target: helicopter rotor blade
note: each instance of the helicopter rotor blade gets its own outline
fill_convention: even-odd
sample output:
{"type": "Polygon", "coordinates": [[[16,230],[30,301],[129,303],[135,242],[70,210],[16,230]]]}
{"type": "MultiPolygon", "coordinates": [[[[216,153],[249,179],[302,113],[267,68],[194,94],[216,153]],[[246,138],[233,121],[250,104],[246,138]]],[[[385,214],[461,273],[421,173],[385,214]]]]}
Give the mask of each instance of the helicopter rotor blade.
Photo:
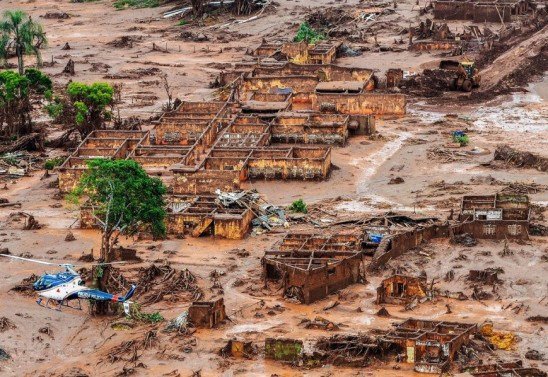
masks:
{"type": "Polygon", "coordinates": [[[114,262],[105,262],[107,263],[98,262],[92,263],[94,262],[79,264],[73,265],[73,267],[86,267],[103,265],[107,265],[124,264],[130,263],[131,262],[123,261],[118,261],[114,262]]]}
{"type": "Polygon", "coordinates": [[[2,254],[0,254],[0,256],[6,257],[19,260],[27,261],[40,264],[49,265],[57,265],[59,264],[43,261],[35,259],[27,258],[17,256],[2,254]]]}

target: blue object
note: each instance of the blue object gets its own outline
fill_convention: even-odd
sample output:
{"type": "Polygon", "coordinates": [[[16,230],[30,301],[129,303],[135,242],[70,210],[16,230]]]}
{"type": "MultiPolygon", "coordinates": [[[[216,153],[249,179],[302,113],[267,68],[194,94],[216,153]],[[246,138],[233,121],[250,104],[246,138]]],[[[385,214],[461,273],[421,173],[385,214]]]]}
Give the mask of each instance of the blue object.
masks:
{"type": "Polygon", "coordinates": [[[370,233],[369,238],[373,243],[379,244],[382,241],[383,237],[383,235],[381,234],[371,234],[370,233]]]}

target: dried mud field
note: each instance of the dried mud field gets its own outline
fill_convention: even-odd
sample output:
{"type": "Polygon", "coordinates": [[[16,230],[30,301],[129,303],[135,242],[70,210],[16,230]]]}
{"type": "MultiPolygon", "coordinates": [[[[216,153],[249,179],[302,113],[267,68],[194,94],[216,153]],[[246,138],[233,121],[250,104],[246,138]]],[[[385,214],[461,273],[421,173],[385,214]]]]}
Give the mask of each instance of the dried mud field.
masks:
{"type": "MultiPolygon", "coordinates": [[[[394,356],[377,357],[359,367],[335,362],[312,364],[274,360],[265,356],[265,339],[280,338],[303,340],[303,353],[314,354],[318,338],[340,335],[375,334],[382,337],[407,318],[473,324],[493,323],[494,329],[512,337],[511,346],[498,348],[478,334],[467,354],[473,365],[519,360],[542,373],[548,371],[547,313],[548,309],[548,239],[547,235],[548,171],[493,159],[500,144],[548,159],[548,77],[546,71],[547,24],[509,40],[506,50],[481,62],[482,85],[470,93],[446,90],[434,95],[418,95],[416,91],[397,90],[407,95],[405,115],[376,117],[374,135],[353,135],[344,146],[331,146],[331,173],[324,180],[275,180],[251,179],[242,183],[242,190],[257,190],[266,202],[284,209],[301,197],[308,206],[308,214],[288,216],[287,225],[252,230],[244,239],[232,240],[208,235],[175,237],[155,241],[148,237],[121,237],[120,245],[135,250],[139,260],[115,267],[137,282],[152,264],[190,272],[194,279],[172,293],[159,278],[150,282],[158,300],[141,293],[135,299],[146,313],[159,312],[165,321],[150,324],[128,319],[122,315],[92,316],[85,302],[82,309],[50,310],[37,305],[35,292],[12,290],[26,278],[52,271],[53,267],[0,258],[0,348],[10,356],[0,362],[0,376],[336,376],[429,376],[394,356]],[[287,234],[302,232],[324,235],[338,235],[363,231],[371,219],[392,219],[398,232],[408,231],[425,219],[445,224],[459,216],[463,196],[493,195],[497,193],[528,195],[531,223],[545,232],[530,232],[526,239],[506,237],[456,242],[448,237],[434,238],[383,262],[378,268],[365,268],[364,278],[307,305],[287,296],[280,282],[264,282],[264,251],[275,250],[287,234]],[[437,293],[407,304],[377,303],[377,286],[393,275],[426,276],[429,291],[437,293]],[[167,332],[168,323],[189,309],[193,301],[205,301],[223,297],[227,319],[213,327],[167,332]],[[224,356],[220,351],[232,338],[252,343],[253,352],[243,357],[224,356]],[[470,270],[497,269],[497,283],[473,284],[468,278],[470,270]],[[460,148],[450,141],[452,131],[465,130],[471,143],[460,148]],[[521,66],[534,73],[520,80],[521,66]],[[415,219],[403,225],[390,216],[415,219]],[[331,323],[328,327],[306,325],[312,321],[331,323]],[[382,307],[389,315],[378,315],[382,307]]],[[[399,68],[410,75],[436,66],[449,55],[446,51],[408,51],[406,30],[432,14],[421,14],[426,2],[405,0],[389,3],[361,1],[272,0],[256,19],[222,12],[188,24],[162,14],[187,5],[176,1],[154,8],[115,10],[111,1],[71,2],[67,0],[0,0],[0,12],[19,8],[41,22],[50,41],[42,53],[46,72],[59,88],[71,81],[91,82],[104,81],[121,85],[120,117],[140,117],[143,131],[154,127],[150,119],[160,114],[167,97],[163,82],[165,76],[175,97],[183,101],[214,101],[221,90],[213,85],[220,72],[241,61],[265,40],[272,42],[292,39],[301,23],[315,13],[330,16],[334,24],[370,8],[390,9],[367,24],[346,23],[337,38],[362,54],[337,58],[337,65],[372,69],[379,78],[390,68],[399,68]],[[61,73],[70,58],[75,64],[75,75],[61,73]],[[67,13],[67,18],[53,17],[54,13],[67,13]]],[[[7,249],[13,255],[53,262],[88,266],[78,259],[89,252],[97,256],[102,244],[99,229],[79,229],[80,209],[59,194],[58,174],[36,167],[20,178],[0,174],[0,196],[7,203],[20,203],[19,208],[0,206],[0,250],[7,249]],[[31,214],[42,227],[24,231],[22,221],[11,214],[20,211],[31,214]],[[66,241],[69,232],[76,240],[66,241]]],[[[456,363],[438,375],[468,375],[463,354],[456,363]]],[[[67,156],[75,149],[45,148],[44,156],[67,156]]],[[[51,136],[62,132],[41,113],[38,121],[47,126],[51,136]]],[[[451,30],[463,31],[472,21],[446,21],[451,30]]],[[[365,267],[379,256],[378,251],[361,257],[365,267]]],[[[501,23],[481,23],[496,31],[501,23]]],[[[482,51],[469,52],[479,62],[482,51]]]]}

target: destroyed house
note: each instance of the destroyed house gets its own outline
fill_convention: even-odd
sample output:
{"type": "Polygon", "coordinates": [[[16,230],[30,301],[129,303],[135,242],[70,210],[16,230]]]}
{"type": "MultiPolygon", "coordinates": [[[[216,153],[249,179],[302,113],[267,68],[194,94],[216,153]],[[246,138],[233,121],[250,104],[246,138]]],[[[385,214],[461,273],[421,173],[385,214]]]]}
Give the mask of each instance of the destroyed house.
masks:
{"type": "Polygon", "coordinates": [[[266,251],[263,260],[263,266],[265,279],[278,281],[283,285],[284,296],[293,297],[306,304],[322,299],[335,292],[359,281],[361,277],[361,253],[344,251],[266,251]]]}
{"type": "Polygon", "coordinates": [[[92,159],[98,158],[121,159],[127,158],[139,143],[147,136],[147,132],[143,131],[100,130],[95,130],[90,133],[79,145],[73,153],[58,167],[59,179],[59,187],[62,192],[69,192],[75,188],[82,174],[87,168],[87,162],[92,159]]]}
{"type": "Polygon", "coordinates": [[[530,213],[529,199],[527,195],[499,194],[494,195],[474,196],[464,196],[462,200],[459,221],[463,222],[463,227],[476,238],[485,238],[502,239],[507,238],[528,238],[528,229],[530,213]]]}
{"type": "Polygon", "coordinates": [[[471,367],[465,367],[464,370],[473,376],[478,377],[546,377],[548,373],[536,368],[524,367],[522,361],[518,360],[513,362],[501,362],[494,364],[488,364],[471,367]]]}
{"type": "Polygon", "coordinates": [[[215,195],[193,195],[191,196],[172,196],[168,204],[167,213],[167,229],[168,233],[179,237],[189,234],[194,237],[198,237],[204,235],[211,235],[231,239],[243,239],[250,229],[252,221],[254,217],[253,211],[248,207],[236,205],[228,207],[224,206],[220,203],[215,195]]]}
{"type": "Polygon", "coordinates": [[[259,59],[267,59],[269,58],[284,61],[293,61],[302,64],[329,64],[335,61],[337,50],[340,44],[335,44],[325,41],[313,45],[309,45],[303,41],[301,42],[271,43],[263,41],[261,45],[255,49],[251,55],[259,59]]]}
{"type": "MultiPolygon", "coordinates": [[[[253,209],[255,199],[246,194],[239,203],[228,206],[223,205],[218,199],[218,195],[173,195],[166,198],[167,203],[165,224],[168,234],[177,237],[191,236],[198,237],[206,235],[230,239],[243,239],[250,230],[252,221],[255,217],[253,209]]],[[[99,226],[98,222],[94,215],[92,206],[87,202],[80,207],[80,229],[93,229],[99,226]]]]}
{"type": "Polygon", "coordinates": [[[188,310],[188,318],[195,328],[214,328],[227,318],[223,297],[213,301],[194,301],[188,310]]]}
{"type": "Polygon", "coordinates": [[[377,296],[376,303],[379,304],[387,303],[392,304],[405,304],[417,298],[422,298],[427,295],[426,277],[416,277],[397,274],[383,280],[377,290],[377,296]]]}
{"type": "Polygon", "coordinates": [[[362,238],[361,234],[355,232],[349,233],[343,233],[331,235],[303,232],[291,232],[286,234],[279,244],[277,245],[277,249],[284,251],[292,250],[307,251],[321,250],[322,251],[361,251],[362,238]]]}
{"type": "Polygon", "coordinates": [[[314,354],[306,358],[312,361],[318,360],[322,365],[327,364],[355,367],[362,367],[370,365],[375,361],[383,359],[390,350],[390,345],[382,342],[376,338],[371,336],[359,334],[355,335],[338,334],[330,337],[323,337],[318,339],[315,346],[314,354]]]}
{"type": "Polygon", "coordinates": [[[448,370],[456,355],[462,346],[468,344],[471,338],[477,331],[477,324],[471,324],[413,319],[409,319],[397,325],[395,329],[387,334],[383,337],[384,341],[400,347],[405,354],[407,363],[414,363],[414,371],[425,373],[435,373],[439,374],[448,370]]]}
{"type": "Polygon", "coordinates": [[[327,112],[366,117],[389,115],[405,115],[406,100],[404,95],[374,91],[375,87],[375,80],[372,70],[360,68],[342,67],[334,65],[299,65],[291,63],[268,65],[260,64],[253,68],[247,68],[238,72],[240,74],[222,74],[220,81],[235,88],[238,100],[243,102],[244,106],[250,106],[248,102],[253,101],[252,105],[262,111],[269,111],[272,117],[273,110],[285,107],[285,104],[274,104],[270,101],[261,107],[257,102],[257,93],[265,94],[288,95],[289,109],[293,111],[315,111],[323,113],[327,112]]]}
{"type": "Polygon", "coordinates": [[[469,0],[465,1],[459,0],[438,0],[433,3],[434,18],[438,19],[451,20],[470,20],[477,23],[490,22],[500,23],[511,22],[518,16],[524,15],[528,12],[533,9],[531,0],[469,0]]]}

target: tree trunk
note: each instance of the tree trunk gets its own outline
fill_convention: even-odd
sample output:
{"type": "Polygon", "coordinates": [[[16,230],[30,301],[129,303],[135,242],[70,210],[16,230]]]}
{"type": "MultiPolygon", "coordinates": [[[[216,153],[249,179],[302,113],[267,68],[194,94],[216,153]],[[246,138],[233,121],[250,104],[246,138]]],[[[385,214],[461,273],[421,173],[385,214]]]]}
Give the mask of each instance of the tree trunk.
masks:
{"type": "Polygon", "coordinates": [[[204,11],[204,0],[191,0],[191,4],[193,9],[194,16],[197,17],[201,17],[204,11]]]}
{"type": "Polygon", "coordinates": [[[100,252],[100,260],[101,260],[106,263],[110,262],[111,252],[111,240],[113,232],[111,231],[104,231],[102,235],[101,247],[100,252]]]}
{"type": "Polygon", "coordinates": [[[18,70],[20,75],[23,75],[24,73],[24,68],[23,53],[24,55],[23,47],[18,42],[16,45],[16,53],[18,60],[18,70]]]}
{"type": "MultiPolygon", "coordinates": [[[[94,268],[97,269],[101,268],[101,276],[97,276],[96,281],[96,285],[97,289],[101,290],[106,292],[107,286],[106,288],[106,283],[108,279],[110,272],[110,265],[99,265],[94,268]]],[[[110,306],[108,301],[91,301],[90,304],[90,310],[92,315],[105,315],[109,314],[109,310],[110,306]]]]}
{"type": "Polygon", "coordinates": [[[39,49],[38,48],[35,52],[37,61],[37,67],[41,68],[43,66],[43,62],[41,53],[39,49]]]}

